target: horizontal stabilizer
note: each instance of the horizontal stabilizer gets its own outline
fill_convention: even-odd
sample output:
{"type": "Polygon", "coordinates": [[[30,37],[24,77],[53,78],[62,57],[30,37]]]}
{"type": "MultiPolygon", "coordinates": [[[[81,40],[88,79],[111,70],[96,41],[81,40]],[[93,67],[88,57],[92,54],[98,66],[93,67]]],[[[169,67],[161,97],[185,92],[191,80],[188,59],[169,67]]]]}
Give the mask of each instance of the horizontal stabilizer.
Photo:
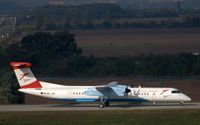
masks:
{"type": "Polygon", "coordinates": [[[27,68],[31,67],[31,63],[27,62],[10,62],[10,65],[15,69],[23,68],[27,68]]]}

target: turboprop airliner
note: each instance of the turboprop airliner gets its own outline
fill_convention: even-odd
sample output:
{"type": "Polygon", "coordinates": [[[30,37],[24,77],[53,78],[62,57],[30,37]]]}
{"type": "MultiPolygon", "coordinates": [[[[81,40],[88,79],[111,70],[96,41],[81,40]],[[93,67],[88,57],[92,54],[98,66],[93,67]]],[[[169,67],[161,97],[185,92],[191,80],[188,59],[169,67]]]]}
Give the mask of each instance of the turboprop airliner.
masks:
{"type": "Polygon", "coordinates": [[[19,83],[20,87],[19,91],[23,93],[39,96],[49,98],[69,101],[82,102],[99,102],[99,107],[101,108],[108,107],[112,101],[138,102],[174,102],[178,103],[182,105],[186,102],[191,101],[191,98],[186,95],[177,89],[175,88],[143,88],[139,86],[140,87],[132,87],[125,85],[121,85],[116,82],[111,82],[105,85],[93,86],[68,86],[45,82],[37,80],[30,68],[31,67],[31,63],[27,62],[11,62],[10,64],[14,70],[16,76],[19,83]]]}

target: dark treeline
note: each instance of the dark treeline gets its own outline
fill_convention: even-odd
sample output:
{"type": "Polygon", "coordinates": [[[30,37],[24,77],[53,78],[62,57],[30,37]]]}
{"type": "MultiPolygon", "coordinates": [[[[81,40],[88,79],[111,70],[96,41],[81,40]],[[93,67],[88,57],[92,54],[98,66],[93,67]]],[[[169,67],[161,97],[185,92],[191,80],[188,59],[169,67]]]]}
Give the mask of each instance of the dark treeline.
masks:
{"type": "Polygon", "coordinates": [[[200,74],[200,56],[198,55],[189,54],[167,55],[146,55],[135,57],[128,57],[124,56],[120,57],[95,57],[91,55],[89,57],[82,55],[82,50],[77,45],[75,41],[75,34],[65,31],[63,32],[50,33],[46,32],[39,32],[25,37],[18,43],[11,45],[7,47],[3,58],[3,54],[0,61],[8,63],[11,61],[28,61],[33,63],[33,68],[38,74],[51,75],[79,76],[116,76],[125,76],[129,75],[138,76],[140,75],[149,76],[196,76],[200,74]]]}
{"type": "Polygon", "coordinates": [[[62,19],[65,18],[69,20],[74,20],[79,19],[83,20],[88,19],[92,20],[95,19],[114,19],[133,18],[146,18],[165,17],[176,17],[180,14],[179,13],[176,9],[142,9],[144,10],[134,8],[128,9],[124,9],[120,7],[121,6],[117,4],[113,4],[105,3],[107,4],[99,3],[93,3],[95,4],[91,4],[72,6],[46,6],[34,8],[31,12],[27,13],[28,14],[37,16],[38,15],[49,18],[49,19],[62,18],[62,19]],[[156,11],[158,10],[162,11],[160,12],[156,11]]]}
{"type": "Polygon", "coordinates": [[[92,29],[121,28],[173,28],[196,27],[200,27],[200,15],[199,17],[200,9],[187,9],[189,10],[177,9],[154,8],[148,9],[138,9],[134,8],[126,9],[121,8],[118,4],[89,4],[87,5],[73,6],[51,6],[37,7],[23,13],[22,16],[18,16],[17,20],[17,24],[20,29],[24,29],[28,28],[38,30],[56,30],[61,29],[65,30],[66,29],[92,29]]]}
{"type": "Polygon", "coordinates": [[[136,57],[114,57],[96,58],[92,56],[89,57],[81,56],[70,57],[58,60],[54,59],[49,62],[49,65],[45,66],[40,69],[44,69],[46,67],[49,67],[45,69],[47,70],[38,70],[38,66],[36,70],[42,74],[47,75],[54,75],[77,76],[104,76],[102,77],[111,76],[155,76],[153,77],[162,76],[196,76],[200,74],[200,56],[194,56],[190,54],[180,54],[171,56],[173,55],[156,56],[152,55],[136,57]]]}

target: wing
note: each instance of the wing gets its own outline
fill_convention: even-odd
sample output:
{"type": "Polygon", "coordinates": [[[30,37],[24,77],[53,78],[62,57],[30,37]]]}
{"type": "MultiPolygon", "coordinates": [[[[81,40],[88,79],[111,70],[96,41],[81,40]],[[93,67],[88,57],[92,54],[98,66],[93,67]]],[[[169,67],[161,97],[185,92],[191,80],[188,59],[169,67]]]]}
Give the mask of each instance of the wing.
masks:
{"type": "Polygon", "coordinates": [[[98,86],[93,88],[89,88],[89,89],[85,91],[85,94],[89,96],[104,96],[108,97],[113,96],[124,96],[127,88],[125,87],[127,86],[121,85],[117,85],[117,82],[112,82],[108,84],[103,86],[98,86]]]}
{"type": "Polygon", "coordinates": [[[120,96],[111,88],[113,87],[96,87],[95,89],[99,92],[104,96],[120,96]]]}

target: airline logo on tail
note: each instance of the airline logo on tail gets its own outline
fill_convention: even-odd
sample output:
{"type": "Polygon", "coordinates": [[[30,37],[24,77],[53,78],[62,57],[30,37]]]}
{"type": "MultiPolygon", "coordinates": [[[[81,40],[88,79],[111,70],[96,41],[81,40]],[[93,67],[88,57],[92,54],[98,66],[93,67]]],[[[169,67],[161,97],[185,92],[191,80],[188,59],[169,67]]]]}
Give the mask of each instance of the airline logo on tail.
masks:
{"type": "Polygon", "coordinates": [[[23,78],[29,74],[31,73],[25,73],[21,75],[22,77],[18,80],[22,80],[23,78]]]}
{"type": "Polygon", "coordinates": [[[14,70],[16,76],[18,81],[21,88],[42,88],[41,84],[40,83],[33,74],[30,68],[31,67],[31,63],[23,62],[11,62],[10,64],[14,70]]]}

